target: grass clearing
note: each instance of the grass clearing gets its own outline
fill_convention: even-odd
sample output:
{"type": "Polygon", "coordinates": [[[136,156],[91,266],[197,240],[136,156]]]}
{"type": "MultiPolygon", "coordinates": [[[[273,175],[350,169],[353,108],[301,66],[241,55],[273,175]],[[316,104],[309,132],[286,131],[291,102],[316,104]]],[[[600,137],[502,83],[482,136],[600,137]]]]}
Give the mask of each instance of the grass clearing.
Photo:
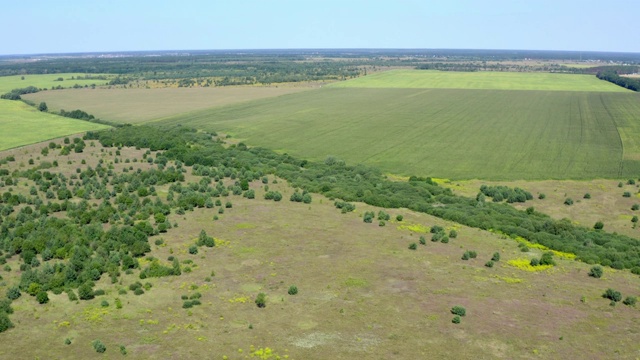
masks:
{"type": "MultiPolygon", "coordinates": [[[[34,86],[38,88],[42,88],[51,89],[49,88],[60,86],[64,88],[69,88],[75,85],[85,86],[90,86],[94,84],[98,86],[104,85],[109,81],[97,79],[78,79],[78,77],[83,77],[87,74],[75,73],[61,73],[59,74],[40,74],[34,75],[28,74],[24,75],[4,76],[0,76],[0,93],[5,93],[17,88],[24,88],[30,86],[34,86]],[[64,81],[57,81],[58,78],[62,78],[64,81]]],[[[90,76],[98,76],[101,74],[90,74],[90,76]]]]}
{"type": "Polygon", "coordinates": [[[3,150],[59,137],[87,131],[107,128],[107,126],[89,122],[66,118],[51,114],[41,112],[34,108],[19,101],[0,100],[0,125],[2,128],[2,136],[0,136],[0,150],[3,150]]]}
{"type": "Polygon", "coordinates": [[[325,88],[319,90],[255,101],[192,113],[165,119],[166,123],[178,123],[212,131],[221,131],[249,144],[275,149],[300,157],[321,161],[331,154],[352,164],[363,163],[377,167],[386,172],[403,175],[417,175],[455,179],[564,179],[615,178],[639,173],[640,167],[640,127],[635,120],[640,114],[640,95],[633,93],[611,93],[564,91],[516,91],[494,90],[325,88]]]}
{"type": "Polygon", "coordinates": [[[391,70],[328,85],[328,87],[341,88],[421,88],[444,89],[474,89],[497,90],[532,90],[555,91],[584,91],[607,92],[631,92],[629,90],[599,79],[592,75],[586,75],[551,73],[495,72],[448,72],[421,70],[391,70]]]}
{"type": "Polygon", "coordinates": [[[61,109],[69,110],[80,109],[89,113],[101,119],[124,123],[142,123],[173,115],[252,100],[273,97],[308,90],[308,88],[300,87],[224,87],[168,88],[146,89],[125,89],[121,88],[107,89],[75,89],[48,91],[24,95],[23,98],[38,103],[42,101],[46,102],[50,110],[57,111],[61,109]]]}

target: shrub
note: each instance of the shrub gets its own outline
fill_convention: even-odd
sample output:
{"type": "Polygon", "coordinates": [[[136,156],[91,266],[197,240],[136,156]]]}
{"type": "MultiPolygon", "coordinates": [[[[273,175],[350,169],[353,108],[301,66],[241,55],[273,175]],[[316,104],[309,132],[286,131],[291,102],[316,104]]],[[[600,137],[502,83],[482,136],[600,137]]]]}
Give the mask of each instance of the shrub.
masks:
{"type": "Polygon", "coordinates": [[[134,294],[139,296],[140,295],[144,294],[144,292],[143,288],[137,288],[134,290],[134,294]]]}
{"type": "Polygon", "coordinates": [[[9,329],[14,327],[13,323],[10,320],[8,314],[4,312],[0,312],[0,333],[1,333],[9,329]]]}
{"type": "Polygon", "coordinates": [[[633,216],[631,220],[631,222],[636,223],[639,221],[638,216],[633,216]]]}
{"type": "Polygon", "coordinates": [[[293,285],[291,285],[288,290],[288,294],[291,295],[296,295],[298,293],[298,289],[297,286],[293,285]]]}
{"type": "Polygon", "coordinates": [[[225,203],[225,208],[232,208],[232,203],[228,201],[228,202],[225,203]]]}
{"type": "Polygon", "coordinates": [[[457,315],[453,317],[452,322],[452,323],[457,324],[458,324],[462,321],[461,320],[460,316],[457,315]]]}
{"type": "Polygon", "coordinates": [[[640,204],[633,204],[631,208],[631,210],[639,210],[640,208],[640,204]]]}
{"type": "Polygon", "coordinates": [[[109,304],[107,300],[102,300],[101,303],[101,307],[108,307],[109,305],[109,304]]]}
{"type": "Polygon", "coordinates": [[[591,268],[588,275],[591,277],[597,278],[601,278],[601,277],[603,274],[603,269],[601,266],[597,265],[591,268]]]}
{"type": "Polygon", "coordinates": [[[564,202],[564,204],[570,206],[571,204],[572,206],[574,202],[573,201],[571,198],[566,198],[564,202]]]}
{"type": "Polygon", "coordinates": [[[470,258],[469,251],[465,251],[463,254],[461,259],[464,260],[469,260],[470,258]]]}
{"type": "Polygon", "coordinates": [[[396,218],[397,221],[399,222],[403,221],[403,215],[397,215],[396,218]]]}
{"type": "Polygon", "coordinates": [[[603,229],[604,225],[605,224],[601,221],[599,221],[594,224],[594,228],[595,230],[599,230],[603,229]]]}
{"type": "Polygon", "coordinates": [[[94,340],[92,343],[93,346],[96,352],[100,353],[104,353],[106,350],[106,346],[99,340],[94,340]]]}
{"type": "Polygon", "coordinates": [[[546,195],[544,193],[540,193],[538,197],[538,199],[542,200],[546,198],[546,195]]]}
{"type": "Polygon", "coordinates": [[[19,298],[21,295],[21,293],[18,286],[13,286],[8,289],[6,294],[7,298],[11,300],[15,300],[19,298]]]}
{"type": "Polygon", "coordinates": [[[365,212],[363,216],[363,221],[366,223],[372,223],[373,220],[375,216],[375,213],[371,211],[372,212],[365,212]]]}
{"type": "Polygon", "coordinates": [[[618,302],[622,300],[622,296],[620,292],[610,288],[608,288],[602,296],[602,297],[610,300],[613,302],[618,302]]]}
{"type": "Polygon", "coordinates": [[[417,249],[417,245],[414,241],[414,243],[411,243],[408,248],[411,250],[415,250],[417,249]]]}
{"type": "Polygon", "coordinates": [[[466,310],[464,307],[460,306],[454,306],[450,311],[452,314],[460,316],[465,316],[466,314],[466,310]]]}
{"type": "Polygon", "coordinates": [[[419,241],[420,244],[422,245],[426,245],[426,238],[424,236],[420,236],[419,241]]]}
{"type": "Polygon", "coordinates": [[[380,227],[384,227],[386,224],[384,220],[380,220],[379,223],[379,225],[380,227]]]}
{"type": "Polygon", "coordinates": [[[628,296],[628,297],[624,299],[623,304],[629,306],[635,306],[636,302],[637,302],[637,298],[634,296],[628,296]]]}
{"type": "Polygon", "coordinates": [[[41,291],[37,293],[36,298],[39,304],[44,304],[49,302],[49,300],[48,295],[46,291],[41,291]]]}
{"type": "Polygon", "coordinates": [[[499,252],[495,252],[492,257],[491,260],[495,262],[500,261],[500,254],[499,252]]]}
{"type": "Polygon", "coordinates": [[[123,355],[127,355],[127,351],[125,346],[124,345],[120,345],[119,347],[121,355],[122,354],[123,355]]]}
{"type": "Polygon", "coordinates": [[[554,260],[553,259],[553,253],[551,252],[545,252],[542,256],[539,262],[540,265],[550,265],[555,266],[556,264],[554,260]]]}
{"type": "Polygon", "coordinates": [[[619,182],[618,185],[619,188],[622,188],[623,187],[623,183],[621,182],[619,182]]]}
{"type": "Polygon", "coordinates": [[[85,283],[78,288],[78,293],[80,300],[89,300],[94,298],[94,293],[92,287],[90,283],[85,283]]]}
{"type": "Polygon", "coordinates": [[[630,196],[631,198],[631,193],[627,191],[623,193],[623,197],[629,198],[630,196]]]}
{"type": "Polygon", "coordinates": [[[256,303],[257,307],[262,308],[266,307],[266,294],[262,293],[259,293],[256,298],[255,301],[255,305],[256,303]]]}
{"type": "Polygon", "coordinates": [[[198,253],[198,249],[196,245],[191,245],[188,250],[190,254],[194,255],[198,253]]]}
{"type": "Polygon", "coordinates": [[[438,233],[443,233],[444,231],[444,230],[441,226],[435,225],[431,227],[430,232],[435,234],[438,233]]]}
{"type": "Polygon", "coordinates": [[[590,193],[585,193],[583,197],[585,199],[591,199],[591,197],[590,193]]]}
{"type": "Polygon", "coordinates": [[[70,289],[69,288],[66,292],[68,296],[69,301],[77,301],[78,299],[78,298],[74,291],[70,289]]]}
{"type": "Polygon", "coordinates": [[[70,345],[72,343],[70,338],[66,338],[64,342],[66,345],[70,345]]]}
{"type": "Polygon", "coordinates": [[[635,183],[636,183],[634,179],[629,179],[627,182],[628,185],[635,185],[635,183]]]}
{"type": "Polygon", "coordinates": [[[449,242],[449,237],[447,236],[443,236],[440,241],[441,243],[445,243],[445,244],[449,242]]]}
{"type": "Polygon", "coordinates": [[[379,220],[383,220],[387,221],[390,220],[390,215],[382,210],[378,212],[377,219],[379,220]]]}
{"type": "Polygon", "coordinates": [[[490,260],[486,263],[485,262],[485,266],[489,268],[492,268],[494,265],[494,261],[490,260]]]}
{"type": "Polygon", "coordinates": [[[457,234],[458,235],[456,230],[454,229],[452,229],[449,233],[449,238],[457,238],[457,234]]]}

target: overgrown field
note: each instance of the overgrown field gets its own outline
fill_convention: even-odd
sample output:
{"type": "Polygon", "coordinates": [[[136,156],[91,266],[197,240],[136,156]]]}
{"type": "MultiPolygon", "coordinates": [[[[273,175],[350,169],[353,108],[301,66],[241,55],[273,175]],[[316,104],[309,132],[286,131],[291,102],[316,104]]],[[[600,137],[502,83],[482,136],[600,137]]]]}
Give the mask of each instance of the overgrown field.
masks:
{"type": "Polygon", "coordinates": [[[318,90],[191,113],[163,120],[165,124],[177,123],[213,131],[222,131],[250,144],[274,149],[310,159],[323,160],[330,154],[351,163],[363,163],[377,167],[389,173],[460,179],[562,179],[615,178],[629,175],[633,176],[639,172],[640,130],[637,119],[640,114],[640,95],[632,93],[611,93],[567,91],[514,91],[506,90],[325,88],[318,90]]]}
{"type": "Polygon", "coordinates": [[[0,137],[0,150],[2,150],[33,143],[62,136],[79,133],[90,130],[95,130],[107,128],[107,126],[89,122],[66,118],[38,111],[38,110],[19,101],[0,100],[0,126],[2,130],[2,134],[0,137]]]}
{"type": "Polygon", "coordinates": [[[592,75],[582,75],[553,73],[503,72],[464,72],[416,70],[392,70],[329,85],[330,87],[345,88],[427,88],[450,89],[519,90],[564,91],[626,92],[629,90],[599,79],[592,75]]]}
{"type": "MultiPolygon", "coordinates": [[[[5,93],[17,88],[25,88],[29,86],[33,86],[39,88],[43,88],[50,89],[54,87],[70,88],[77,84],[81,87],[94,85],[98,86],[106,84],[108,80],[96,79],[85,79],[86,74],[74,73],[61,73],[59,74],[18,75],[8,76],[0,76],[0,94],[5,93]],[[59,77],[63,79],[62,81],[58,81],[59,77]]],[[[101,76],[98,74],[91,74],[92,77],[101,76]]]]}
{"type": "Polygon", "coordinates": [[[245,87],[215,87],[139,89],[76,89],[49,91],[23,95],[23,98],[37,103],[44,101],[51,110],[58,111],[62,109],[69,110],[80,109],[102,119],[114,122],[131,123],[141,123],[177,114],[252,100],[277,96],[309,89],[300,87],[256,87],[249,86],[245,87]]]}
{"type": "MultiPolygon", "coordinates": [[[[30,209],[54,211],[49,217],[71,220],[65,227],[54,230],[61,233],[81,226],[83,233],[97,233],[97,227],[151,229],[148,252],[136,258],[135,267],[125,266],[125,242],[107,251],[103,242],[60,244],[58,235],[42,240],[72,250],[48,260],[40,254],[25,262],[26,253],[10,255],[12,249],[2,249],[0,296],[24,277],[38,283],[44,279],[56,279],[61,262],[90,273],[108,264],[110,269],[95,281],[94,289],[105,291],[91,299],[70,301],[68,293],[79,294],[74,288],[58,294],[48,290],[48,301],[41,304],[27,292],[34,287],[27,283],[20,297],[12,302],[13,314],[8,315],[15,327],[0,333],[0,358],[89,358],[101,355],[95,349],[103,349],[107,358],[172,358],[255,359],[450,358],[633,358],[637,356],[636,307],[618,302],[614,307],[602,295],[608,287],[621,292],[625,298],[639,295],[640,277],[605,267],[602,278],[588,277],[591,266],[558,256],[554,267],[528,267],[529,260],[540,258],[542,251],[534,246],[524,253],[514,240],[404,209],[386,210],[355,202],[355,211],[342,214],[333,201],[313,193],[310,203],[289,201],[295,190],[274,175],[263,176],[237,162],[208,157],[211,166],[187,166],[168,160],[159,153],[125,147],[102,148],[97,141],[86,140],[83,153],[60,154],[66,145],[59,139],[51,146],[45,143],[0,153],[0,159],[11,155],[16,159],[0,166],[15,175],[3,175],[1,189],[21,196],[2,198],[2,208],[15,207],[15,212],[2,218],[19,226],[6,230],[13,234],[29,224],[30,209]],[[155,264],[173,264],[178,259],[181,275],[140,278],[143,270],[155,264]],[[43,186],[53,190],[69,189],[69,193],[57,191],[42,207],[17,201],[49,196],[43,186]],[[157,175],[184,169],[185,180],[166,183],[157,175]],[[91,221],[76,209],[87,206],[89,218],[111,208],[105,223],[91,221]],[[215,247],[196,246],[202,230],[215,239],[215,247]],[[362,220],[369,210],[378,216],[391,215],[390,220],[367,223],[362,220]],[[70,256],[86,245],[96,252],[91,258],[70,256]],[[453,324],[453,307],[465,308],[460,324],[453,324]],[[430,230],[439,227],[450,237],[436,241],[430,230]],[[151,209],[164,209],[164,204],[172,204],[164,220],[151,209]],[[268,191],[282,193],[282,201],[265,200],[268,191]],[[258,307],[254,301],[261,292],[266,295],[265,307],[258,307]],[[51,203],[67,206],[67,210],[56,211],[51,203]],[[197,206],[199,197],[213,202],[197,206]],[[486,266],[497,251],[500,259],[486,266]],[[255,198],[243,195],[253,190],[255,198]],[[7,185],[8,178],[20,180],[7,185]],[[70,196],[69,202],[57,198],[70,196]]],[[[40,243],[40,237],[25,233],[26,238],[12,241],[34,255],[29,246],[40,243]]],[[[236,154],[237,161],[244,159],[241,149],[236,154]]],[[[38,233],[41,220],[34,219],[38,233]]]]}

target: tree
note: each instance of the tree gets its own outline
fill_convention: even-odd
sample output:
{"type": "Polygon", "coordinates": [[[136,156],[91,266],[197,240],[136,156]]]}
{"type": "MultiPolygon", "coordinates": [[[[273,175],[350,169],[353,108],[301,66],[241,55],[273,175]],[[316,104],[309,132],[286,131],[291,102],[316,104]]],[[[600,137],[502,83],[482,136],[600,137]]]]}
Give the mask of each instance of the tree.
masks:
{"type": "Polygon", "coordinates": [[[89,300],[94,298],[94,294],[92,286],[90,283],[83,283],[78,289],[78,294],[80,299],[83,300],[89,300]]]}
{"type": "Polygon", "coordinates": [[[7,298],[11,300],[15,300],[19,298],[21,295],[21,293],[18,287],[16,286],[12,286],[14,287],[10,287],[7,291],[7,298]]]}
{"type": "Polygon", "coordinates": [[[38,110],[42,112],[46,112],[48,109],[46,102],[41,102],[38,106],[38,110]]]}

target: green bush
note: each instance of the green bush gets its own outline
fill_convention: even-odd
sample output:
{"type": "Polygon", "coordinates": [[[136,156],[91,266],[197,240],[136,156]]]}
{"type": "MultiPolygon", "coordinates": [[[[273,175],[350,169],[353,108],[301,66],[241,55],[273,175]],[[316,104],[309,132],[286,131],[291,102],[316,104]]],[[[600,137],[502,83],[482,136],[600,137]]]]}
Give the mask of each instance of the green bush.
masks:
{"type": "Polygon", "coordinates": [[[371,211],[372,212],[365,212],[363,216],[363,221],[366,223],[372,223],[372,222],[375,217],[375,213],[371,211]]]}
{"type": "Polygon", "coordinates": [[[631,222],[636,223],[640,220],[639,219],[638,216],[633,216],[631,220],[631,222]]]}
{"type": "Polygon", "coordinates": [[[119,347],[121,355],[122,354],[123,355],[127,355],[127,351],[125,346],[124,345],[120,345],[119,347]]]}
{"type": "Polygon", "coordinates": [[[39,304],[44,304],[49,302],[49,300],[48,295],[46,291],[39,291],[36,296],[36,298],[39,304]]]}
{"type": "Polygon", "coordinates": [[[444,233],[444,229],[441,226],[435,225],[431,227],[430,232],[435,234],[436,233],[444,233]]]}
{"type": "Polygon", "coordinates": [[[601,221],[599,221],[594,224],[594,228],[595,230],[599,230],[603,229],[604,225],[605,224],[601,221]]]}
{"type": "Polygon", "coordinates": [[[288,294],[291,295],[296,295],[298,293],[298,289],[297,286],[293,285],[291,285],[288,290],[288,294]]]}
{"type": "Polygon", "coordinates": [[[585,193],[583,197],[585,199],[591,199],[591,197],[590,193],[585,193]]]}
{"type": "Polygon", "coordinates": [[[93,346],[96,352],[100,353],[104,353],[106,350],[106,346],[99,340],[94,340],[92,343],[93,346]]]}
{"type": "Polygon", "coordinates": [[[452,314],[460,316],[465,316],[466,314],[466,310],[464,307],[460,306],[454,306],[450,311],[452,314]]]}
{"type": "Polygon", "coordinates": [[[628,296],[628,297],[624,299],[623,304],[629,306],[635,306],[636,302],[637,302],[637,298],[634,296],[628,296]]]}
{"type": "Polygon", "coordinates": [[[70,345],[72,343],[70,338],[66,338],[64,342],[66,345],[70,345]]]}
{"type": "Polygon", "coordinates": [[[540,193],[538,197],[538,199],[542,200],[546,198],[546,195],[544,193],[540,193]]]}
{"type": "Polygon", "coordinates": [[[414,243],[411,243],[408,248],[411,250],[415,250],[417,249],[417,245],[414,241],[414,243]]]}
{"type": "Polygon", "coordinates": [[[146,292],[142,289],[144,288],[136,288],[134,291],[134,295],[138,295],[137,296],[144,294],[146,292]]]}
{"type": "Polygon", "coordinates": [[[629,198],[630,196],[631,198],[631,193],[627,191],[623,193],[623,197],[629,198]]]}
{"type": "Polygon", "coordinates": [[[631,208],[631,210],[634,210],[635,211],[640,209],[640,204],[633,204],[631,208]]]}
{"type": "Polygon", "coordinates": [[[492,257],[491,260],[495,262],[500,261],[500,254],[499,252],[495,252],[492,257]]]}
{"type": "Polygon", "coordinates": [[[449,233],[449,238],[457,238],[458,233],[457,232],[455,229],[452,229],[449,233]]]}
{"type": "Polygon", "coordinates": [[[256,298],[255,301],[255,305],[256,303],[257,307],[262,308],[266,307],[266,294],[262,293],[259,293],[256,298]]]}
{"type": "Polygon", "coordinates": [[[403,215],[397,215],[396,217],[396,221],[400,222],[403,221],[403,215]]]}
{"type": "Polygon", "coordinates": [[[0,333],[1,333],[9,329],[14,327],[13,323],[10,320],[8,314],[4,312],[0,312],[0,333]]]}
{"type": "Polygon", "coordinates": [[[462,256],[461,259],[464,260],[469,260],[470,258],[469,251],[465,251],[462,256]]]}
{"type": "Polygon", "coordinates": [[[603,274],[603,269],[601,266],[597,265],[591,268],[588,275],[591,277],[597,278],[601,278],[601,277],[603,274]]]}
{"type": "Polygon", "coordinates": [[[195,245],[191,245],[188,250],[190,255],[191,254],[194,255],[198,253],[198,247],[195,245]]]}
{"type": "Polygon", "coordinates": [[[18,286],[13,286],[8,289],[6,294],[7,298],[11,300],[15,300],[19,298],[21,295],[21,293],[18,286]]]}
{"type": "Polygon", "coordinates": [[[422,245],[426,245],[426,240],[424,236],[420,236],[419,241],[420,244],[422,245]]]}
{"type": "Polygon", "coordinates": [[[452,323],[456,324],[460,324],[461,320],[460,316],[457,315],[453,317],[452,322],[452,323]]]}
{"type": "Polygon", "coordinates": [[[108,307],[109,305],[109,304],[107,300],[102,300],[101,303],[101,307],[108,307]]]}
{"type": "Polygon", "coordinates": [[[622,300],[622,296],[620,292],[610,288],[608,288],[602,296],[602,297],[610,300],[613,302],[618,302],[622,300]]]}
{"type": "Polygon", "coordinates": [[[574,201],[570,198],[566,198],[564,202],[564,204],[569,206],[572,205],[573,205],[574,201]]]}
{"type": "Polygon", "coordinates": [[[494,261],[490,260],[486,263],[485,262],[485,266],[489,268],[492,268],[494,265],[494,261]]]}

